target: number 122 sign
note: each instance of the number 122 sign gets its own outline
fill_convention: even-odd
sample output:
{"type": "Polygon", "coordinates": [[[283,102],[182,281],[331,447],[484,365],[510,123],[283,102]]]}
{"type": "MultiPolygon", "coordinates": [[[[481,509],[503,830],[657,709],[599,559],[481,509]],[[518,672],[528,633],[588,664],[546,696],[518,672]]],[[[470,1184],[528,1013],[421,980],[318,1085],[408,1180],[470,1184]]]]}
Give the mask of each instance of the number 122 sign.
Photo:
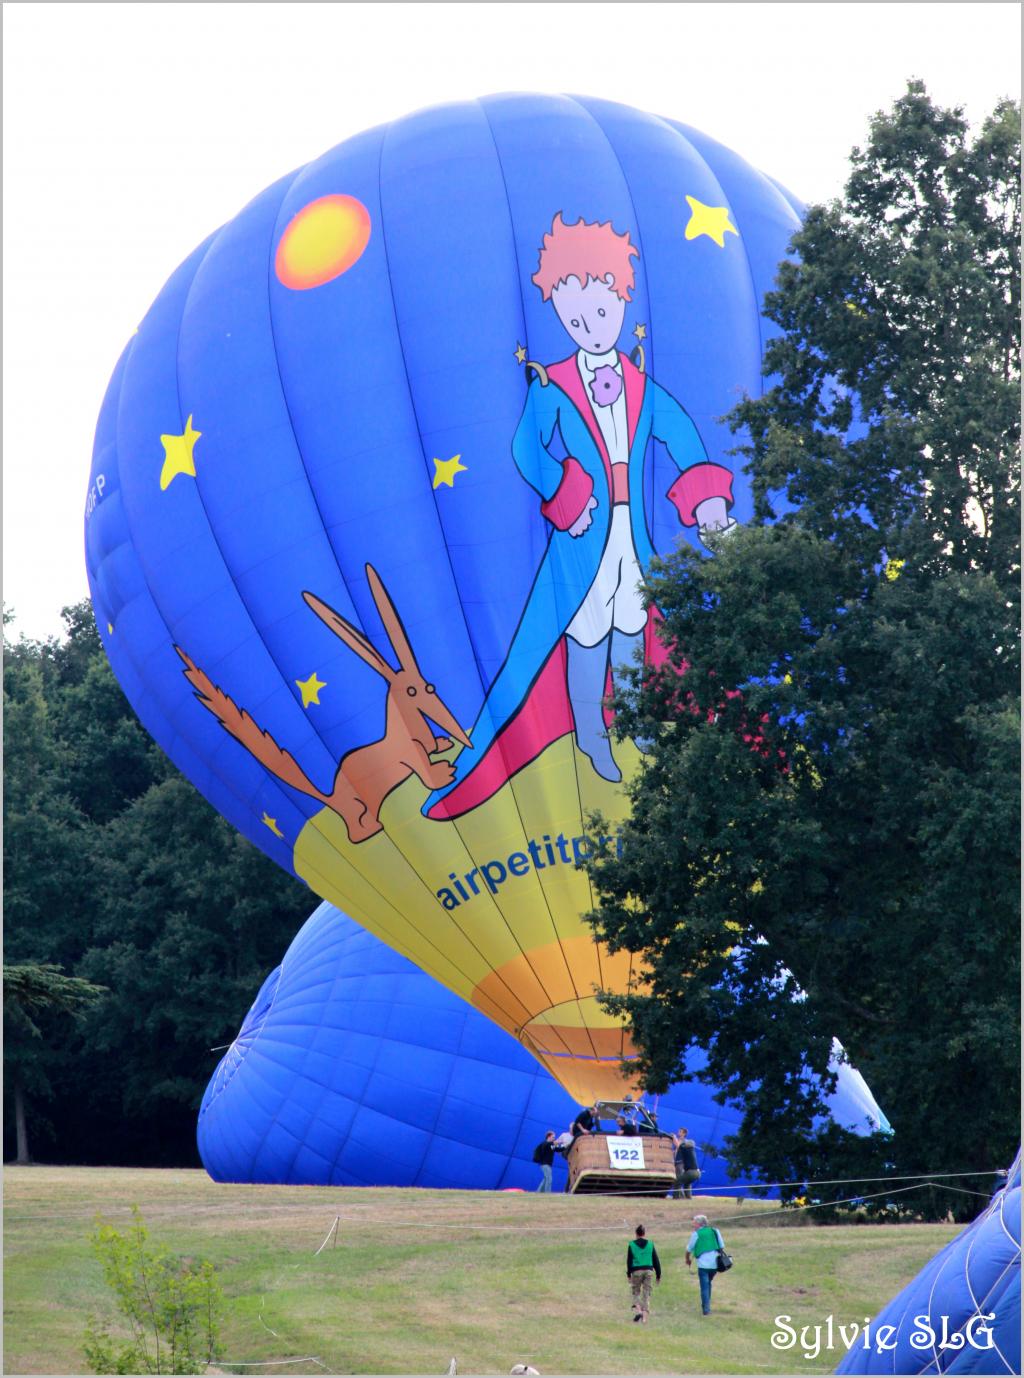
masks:
{"type": "Polygon", "coordinates": [[[628,1170],[645,1168],[643,1142],[638,1139],[609,1138],[607,1141],[610,1163],[613,1168],[628,1170]]]}

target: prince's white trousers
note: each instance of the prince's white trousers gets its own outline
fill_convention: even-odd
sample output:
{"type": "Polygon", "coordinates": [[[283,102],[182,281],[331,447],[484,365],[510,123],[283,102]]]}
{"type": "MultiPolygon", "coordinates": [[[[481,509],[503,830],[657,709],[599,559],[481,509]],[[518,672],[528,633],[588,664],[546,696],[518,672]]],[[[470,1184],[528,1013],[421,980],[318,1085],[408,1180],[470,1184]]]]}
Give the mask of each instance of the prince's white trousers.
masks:
{"type": "Polygon", "coordinates": [[[593,582],[583,602],[567,628],[567,635],[584,647],[593,647],[605,639],[613,629],[631,636],[643,631],[647,621],[641,593],[642,575],[633,542],[628,503],[618,503],[613,508],[608,540],[593,582]]]}

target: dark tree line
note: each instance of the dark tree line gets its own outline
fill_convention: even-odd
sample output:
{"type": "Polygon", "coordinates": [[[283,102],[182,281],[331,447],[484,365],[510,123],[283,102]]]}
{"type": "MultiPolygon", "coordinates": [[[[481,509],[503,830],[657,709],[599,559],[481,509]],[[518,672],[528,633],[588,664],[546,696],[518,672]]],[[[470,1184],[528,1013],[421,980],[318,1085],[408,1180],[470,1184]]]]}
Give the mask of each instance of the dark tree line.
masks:
{"type": "MultiPolygon", "coordinates": [[[[718,539],[714,560],[684,550],[662,564],[650,586],[673,646],[674,670],[638,683],[619,705],[616,731],[658,741],[632,791],[623,858],[594,861],[596,931],[614,946],[646,954],[651,986],[606,1003],[631,1017],[650,1089],[664,1090],[691,1044],[708,1050],[707,1074],[746,1107],[732,1162],[780,1179],[985,1170],[1008,1166],[1019,1137],[1019,726],[1020,110],[1006,102],[972,136],[961,111],[938,108],[916,82],[893,109],[875,117],[839,202],[811,209],[766,306],[779,332],[766,351],[767,395],[741,403],[732,418],[756,493],[755,523],[718,539]],[[860,1140],[817,1126],[833,1034],[840,1037],[896,1129],[890,1140],[860,1140]]],[[[943,1192],[932,1205],[973,1212],[977,1201],[943,1192]]]]}
{"type": "MultiPolygon", "coordinates": [[[[4,636],[5,1103],[22,1108],[27,1148],[38,1161],[154,1165],[195,1164],[195,1113],[219,1055],[209,1049],[230,1042],[261,983],[317,900],[304,885],[287,876],[223,822],[143,731],[111,673],[87,603],[65,610],[66,636],[41,643],[4,636]],[[76,1002],[86,984],[104,989],[76,1002]]],[[[5,1117],[5,1158],[16,1155],[16,1114],[5,1117]]]]}

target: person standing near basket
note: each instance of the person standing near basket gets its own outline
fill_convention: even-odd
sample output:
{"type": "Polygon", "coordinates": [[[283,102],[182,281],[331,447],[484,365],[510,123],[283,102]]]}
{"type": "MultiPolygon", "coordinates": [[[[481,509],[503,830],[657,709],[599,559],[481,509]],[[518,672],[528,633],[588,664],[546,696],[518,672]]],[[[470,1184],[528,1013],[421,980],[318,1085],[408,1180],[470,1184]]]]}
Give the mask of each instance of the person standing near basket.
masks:
{"type": "Polygon", "coordinates": [[[694,1184],[700,1180],[701,1174],[697,1159],[695,1142],[688,1137],[688,1129],[680,1128],[674,1138],[674,1154],[676,1178],[677,1185],[673,1194],[678,1199],[692,1199],[694,1184]]]}
{"type": "Polygon", "coordinates": [[[635,1238],[627,1245],[627,1276],[630,1282],[633,1301],[633,1323],[648,1323],[652,1286],[652,1278],[660,1284],[661,1274],[661,1265],[654,1243],[647,1239],[644,1224],[637,1224],[635,1238]]]}
{"type": "Polygon", "coordinates": [[[555,1150],[555,1135],[553,1130],[548,1130],[545,1139],[534,1149],[533,1160],[541,1169],[541,1180],[535,1190],[542,1193],[552,1193],[552,1172],[555,1150]]]}
{"type": "Polygon", "coordinates": [[[691,1268],[693,1259],[696,1259],[699,1282],[702,1314],[710,1315],[712,1282],[719,1266],[719,1252],[725,1248],[720,1232],[709,1225],[708,1218],[705,1214],[696,1214],[693,1219],[693,1230],[687,1244],[686,1265],[691,1268]]]}

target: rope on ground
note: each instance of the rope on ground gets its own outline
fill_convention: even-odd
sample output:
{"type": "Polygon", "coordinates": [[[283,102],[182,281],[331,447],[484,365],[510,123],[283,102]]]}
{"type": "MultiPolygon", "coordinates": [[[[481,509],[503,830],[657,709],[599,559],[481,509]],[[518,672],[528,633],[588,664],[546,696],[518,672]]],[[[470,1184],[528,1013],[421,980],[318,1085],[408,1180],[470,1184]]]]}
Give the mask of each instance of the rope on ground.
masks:
{"type": "Polygon", "coordinates": [[[270,1334],[276,1338],[280,1338],[277,1332],[270,1327],[264,1320],[263,1315],[265,1304],[265,1296],[261,1296],[260,1303],[260,1307],[258,1315],[258,1320],[270,1334]]]}
{"type": "Polygon", "coordinates": [[[319,1359],[313,1356],[308,1356],[303,1358],[280,1359],[271,1361],[239,1361],[224,1359],[215,1361],[211,1360],[205,1361],[208,1368],[215,1363],[229,1365],[233,1367],[271,1367],[291,1365],[305,1363],[312,1363],[328,1372],[327,1365],[323,1364],[319,1359]]]}
{"type": "MultiPolygon", "coordinates": [[[[821,1179],[784,1182],[740,1182],[723,1186],[708,1186],[698,1189],[701,1197],[716,1192],[732,1195],[743,1189],[770,1189],[793,1186],[804,1188],[827,1185],[845,1185],[855,1182],[872,1183],[928,1180],[931,1185],[946,1190],[959,1190],[942,1184],[942,1178],[1001,1177],[1005,1186],[1006,1170],[989,1169],[937,1174],[932,1173],[843,1179],[821,1179]]],[[[149,1218],[155,1220],[186,1214],[191,1216],[233,1214],[238,1210],[238,1202],[226,1201],[184,1206],[168,1206],[158,1203],[149,1207],[149,1218]]],[[[20,1214],[4,1213],[5,1222],[81,1219],[91,1219],[98,1209],[110,1214],[128,1213],[131,1207],[111,1205],[83,1207],[78,1211],[20,1214]]],[[[260,1204],[263,1214],[293,1214],[318,1207],[289,1203],[275,1203],[260,1204]]],[[[364,1213],[339,1217],[356,1222],[369,1217],[364,1213]]],[[[667,1196],[669,1189],[658,1188],[647,1195],[667,1196]]],[[[417,1188],[389,1188],[382,1187],[368,1190],[421,1190],[417,1188]]],[[[223,1183],[224,1187],[254,1185],[223,1183]]],[[[982,1192],[978,1196],[992,1196],[992,1192],[982,1192]]],[[[286,1187],[292,1184],[275,1184],[286,1187]]]]}
{"type": "Polygon", "coordinates": [[[825,1185],[847,1185],[856,1182],[870,1183],[883,1182],[913,1181],[927,1178],[933,1181],[944,1178],[961,1178],[982,1176],[989,1177],[1005,1177],[1005,1170],[994,1169],[986,1171],[950,1172],[941,1174],[927,1173],[871,1177],[858,1177],[846,1179],[825,1179],[784,1181],[764,1183],[756,1181],[704,1188],[702,1195],[714,1191],[730,1193],[741,1187],[757,1188],[802,1187],[825,1185]]]}
{"type": "MultiPolygon", "coordinates": [[[[827,1201],[822,1201],[796,1206],[787,1206],[786,1214],[791,1215],[802,1211],[853,1203],[884,1197],[890,1197],[932,1186],[938,1186],[938,1183],[929,1181],[914,1184],[910,1186],[897,1188],[891,1191],[885,1191],[867,1195],[861,1194],[854,1196],[827,1201]]],[[[764,1212],[751,1213],[719,1217],[724,1221],[733,1221],[745,1219],[765,1219],[764,1212]]],[[[958,1190],[957,1188],[945,1187],[944,1190],[958,1190]]]]}
{"type": "MultiPolygon", "coordinates": [[[[772,1189],[784,1187],[806,1187],[832,1185],[845,1185],[857,1182],[866,1183],[911,1181],[927,1179],[937,1186],[942,1178],[1001,1177],[1005,1180],[1006,1170],[990,1169],[937,1174],[932,1173],[841,1179],[824,1179],[769,1182],[750,1181],[718,1186],[707,1186],[700,1189],[700,1195],[704,1196],[716,1192],[735,1195],[737,1191],[747,1189],[772,1189]]],[[[149,1208],[153,1219],[183,1214],[210,1214],[233,1213],[238,1205],[232,1202],[209,1202],[188,1206],[163,1206],[161,1202],[149,1208]]],[[[49,1219],[90,1218],[98,1209],[113,1213],[128,1213],[131,1207],[113,1205],[107,1206],[82,1207],[79,1212],[62,1212],[18,1215],[5,1212],[4,1219],[10,1222],[27,1220],[36,1221],[49,1219]]],[[[265,1212],[291,1213],[304,1207],[287,1203],[272,1203],[260,1208],[265,1212]]],[[[379,1187],[366,1190],[421,1190],[417,1188],[379,1187]]],[[[220,1183],[224,1187],[256,1185],[244,1183],[220,1183]]],[[[261,1184],[287,1187],[294,1184],[261,1184]]]]}
{"type": "Polygon", "coordinates": [[[315,1252],[314,1257],[318,1256],[326,1246],[333,1233],[335,1237],[335,1243],[340,1220],[340,1216],[336,1216],[333,1223],[330,1228],[321,1245],[315,1252]]]}
{"type": "MultiPolygon", "coordinates": [[[[882,1182],[922,1182],[927,1179],[928,1184],[942,1190],[959,1191],[969,1190],[946,1185],[940,1178],[985,1177],[998,1177],[1002,1175],[996,1169],[988,1172],[898,1175],[877,1177],[861,1177],[845,1179],[832,1179],[802,1180],[786,1182],[741,1182],[719,1186],[699,1187],[697,1182],[691,1183],[691,1191],[697,1191],[701,1197],[716,1192],[734,1196],[744,1189],[770,1190],[783,1187],[798,1187],[804,1190],[816,1186],[862,1183],[866,1185],[882,1182]]],[[[679,1188],[641,1188],[631,1192],[629,1196],[663,1197],[673,1194],[679,1188]]],[[[976,1192],[975,1194],[989,1199],[994,1192],[976,1192]]],[[[818,1206],[832,1204],[828,1202],[817,1202],[818,1206]]],[[[1005,1186],[1005,1174],[1001,1184],[1005,1186]]],[[[854,1199],[868,1199],[862,1196],[854,1199]]]]}
{"type": "MultiPolygon", "coordinates": [[[[756,1220],[768,1225],[780,1218],[785,1219],[799,1212],[880,1198],[888,1198],[929,1187],[981,1196],[988,1200],[988,1193],[973,1193],[968,1189],[945,1186],[932,1180],[869,1195],[861,1194],[850,1197],[786,1207],[785,1213],[762,1210],[755,1212],[715,1216],[724,1225],[740,1220],[756,1220]]],[[[617,1231],[628,1226],[628,1221],[602,1223],[597,1225],[572,1224],[531,1226],[517,1223],[499,1224],[464,1218],[450,1220],[432,1221],[431,1228],[465,1231],[513,1232],[517,1234],[587,1233],[617,1231]]],[[[405,1228],[422,1228],[422,1222],[411,1220],[388,1221],[382,1226],[378,1217],[365,1213],[358,1217],[345,1217],[354,1223],[377,1222],[378,1226],[390,1230],[405,1228]]],[[[586,1199],[622,1201],[622,1197],[612,1193],[600,1196],[596,1193],[586,1199]]],[[[658,1228],[664,1228],[670,1222],[659,1222],[658,1228]]],[[[690,1223],[683,1223],[684,1230],[691,1228],[690,1223]]]]}

